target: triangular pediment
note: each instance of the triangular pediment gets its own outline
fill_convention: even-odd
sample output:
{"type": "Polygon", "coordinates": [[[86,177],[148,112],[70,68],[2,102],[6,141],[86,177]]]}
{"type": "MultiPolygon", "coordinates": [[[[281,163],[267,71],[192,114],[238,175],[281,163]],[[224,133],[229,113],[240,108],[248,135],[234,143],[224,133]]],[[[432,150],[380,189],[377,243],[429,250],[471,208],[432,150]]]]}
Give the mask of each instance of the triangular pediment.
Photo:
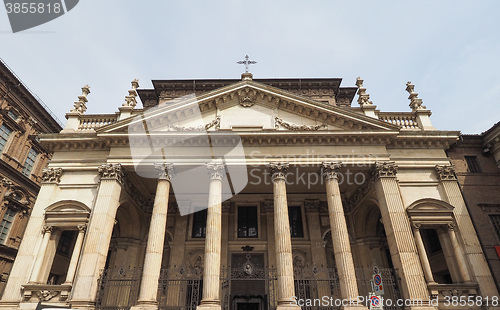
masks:
{"type": "Polygon", "coordinates": [[[98,129],[98,133],[128,132],[141,131],[144,126],[149,126],[148,131],[192,131],[205,130],[262,131],[278,130],[287,131],[335,131],[358,132],[366,131],[373,132],[399,131],[398,126],[376,119],[346,108],[334,106],[291,93],[284,90],[250,80],[245,80],[223,87],[199,96],[192,95],[163,102],[137,115],[98,129]]]}

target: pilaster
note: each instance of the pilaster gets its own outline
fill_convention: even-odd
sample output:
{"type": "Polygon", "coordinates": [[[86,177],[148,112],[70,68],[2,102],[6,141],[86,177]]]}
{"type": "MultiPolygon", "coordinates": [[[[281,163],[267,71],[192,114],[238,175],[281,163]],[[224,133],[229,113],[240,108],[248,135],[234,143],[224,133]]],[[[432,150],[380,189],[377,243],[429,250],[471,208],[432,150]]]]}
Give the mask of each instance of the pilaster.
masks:
{"type": "MultiPolygon", "coordinates": [[[[471,280],[478,283],[482,296],[498,296],[499,294],[487,263],[469,214],[458,183],[455,173],[455,169],[453,165],[437,165],[435,168],[442,189],[448,202],[455,207],[453,211],[457,226],[455,234],[457,238],[458,246],[461,247],[458,239],[463,240],[463,248],[466,259],[465,264],[469,263],[468,266],[472,272],[473,276],[471,280]]],[[[454,249],[457,245],[453,245],[454,249]]],[[[464,272],[459,270],[461,274],[464,272]]]]}
{"type": "Polygon", "coordinates": [[[398,166],[391,162],[376,163],[374,172],[376,193],[383,222],[393,262],[395,266],[399,271],[402,280],[403,298],[418,299],[427,300],[429,297],[427,286],[424,276],[409,220],[402,199],[399,186],[396,177],[398,166]]]}
{"type": "Polygon", "coordinates": [[[92,216],[89,223],[88,229],[84,243],[81,259],[74,282],[70,303],[73,308],[93,308],[95,304],[99,275],[105,264],[112,232],[114,225],[117,210],[119,206],[119,202],[124,174],[120,164],[103,164],[98,169],[101,179],[95,203],[92,212],[92,216]]]}
{"type": "Polygon", "coordinates": [[[44,170],[42,177],[42,184],[32,211],[21,243],[9,277],[0,303],[0,307],[15,307],[22,299],[20,290],[21,286],[27,284],[34,267],[36,258],[42,243],[43,236],[42,231],[44,224],[44,216],[45,208],[51,204],[58,192],[58,183],[63,170],[50,168],[44,170]]]}

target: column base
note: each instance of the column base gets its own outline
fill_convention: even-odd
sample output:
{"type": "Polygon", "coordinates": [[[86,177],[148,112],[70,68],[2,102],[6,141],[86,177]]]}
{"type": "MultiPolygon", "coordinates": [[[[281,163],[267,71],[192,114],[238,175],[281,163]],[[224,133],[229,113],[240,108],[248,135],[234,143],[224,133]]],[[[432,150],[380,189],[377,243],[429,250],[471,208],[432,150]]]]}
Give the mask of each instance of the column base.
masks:
{"type": "Polygon", "coordinates": [[[283,305],[278,305],[276,309],[279,310],[301,310],[301,307],[297,305],[289,304],[281,304],[283,305]]]}
{"type": "Polygon", "coordinates": [[[220,301],[202,301],[200,305],[195,309],[200,310],[219,310],[223,309],[221,307],[220,301]]]}
{"type": "Polygon", "coordinates": [[[361,305],[359,306],[341,306],[340,309],[343,310],[366,310],[370,308],[366,306],[361,306],[361,305]]]}
{"type": "Polygon", "coordinates": [[[158,303],[154,301],[138,301],[137,304],[131,307],[130,310],[157,310],[158,308],[158,303]]]}

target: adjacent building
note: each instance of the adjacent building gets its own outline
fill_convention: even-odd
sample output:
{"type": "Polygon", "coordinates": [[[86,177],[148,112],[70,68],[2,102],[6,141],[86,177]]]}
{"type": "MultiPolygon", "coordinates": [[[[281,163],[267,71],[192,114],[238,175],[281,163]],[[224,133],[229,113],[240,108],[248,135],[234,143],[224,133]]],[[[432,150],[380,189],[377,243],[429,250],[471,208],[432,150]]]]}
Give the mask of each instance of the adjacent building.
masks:
{"type": "Polygon", "coordinates": [[[484,252],[493,274],[497,287],[500,287],[500,122],[482,134],[472,135],[461,135],[460,139],[447,151],[452,163],[455,167],[457,176],[472,219],[483,247],[484,252]]]}
{"type": "Polygon", "coordinates": [[[42,177],[43,181],[0,305],[2,309],[35,309],[38,304],[83,309],[281,309],[294,309],[326,296],[335,304],[318,308],[368,309],[366,298],[371,291],[395,302],[386,309],[414,309],[461,308],[444,302],[462,296],[468,301],[482,300],[467,307],[477,310],[499,295],[451,163],[445,151],[459,139],[459,132],[438,130],[431,125],[430,112],[408,81],[409,112],[381,112],[371,101],[360,77],[354,87],[341,86],[342,78],[302,79],[256,79],[248,72],[239,79],[215,80],[154,80],[152,89],[139,89],[138,81],[134,81],[117,113],[86,115],[90,88],[85,86],[67,117],[67,124],[60,133],[40,135],[41,145],[54,154],[42,177]],[[395,303],[403,298],[412,305],[395,303]],[[144,107],[136,106],[138,95],[144,107]],[[357,104],[351,104],[357,93],[357,104]]]}
{"type": "Polygon", "coordinates": [[[58,132],[62,129],[55,117],[46,107],[22,82],[4,62],[0,59],[0,202],[1,206],[0,213],[0,291],[2,293],[7,280],[32,211],[35,200],[40,189],[40,184],[42,180],[42,171],[51,157],[47,149],[40,144],[37,135],[41,133],[53,133],[58,132]]]}

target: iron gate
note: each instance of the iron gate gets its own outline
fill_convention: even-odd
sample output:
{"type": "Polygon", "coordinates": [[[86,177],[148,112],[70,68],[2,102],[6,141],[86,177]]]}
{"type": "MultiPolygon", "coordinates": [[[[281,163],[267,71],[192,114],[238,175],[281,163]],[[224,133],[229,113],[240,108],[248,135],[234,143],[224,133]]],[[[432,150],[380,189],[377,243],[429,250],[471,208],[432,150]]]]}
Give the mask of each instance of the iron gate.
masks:
{"type": "Polygon", "coordinates": [[[294,270],[294,276],[295,292],[297,299],[313,301],[315,300],[319,301],[315,304],[305,304],[301,308],[306,310],[327,309],[338,309],[334,306],[332,307],[321,304],[322,299],[325,295],[329,298],[340,298],[340,292],[339,281],[336,270],[335,268],[327,268],[309,267],[297,268],[295,265],[294,270]]]}
{"type": "Polygon", "coordinates": [[[127,310],[136,303],[138,297],[142,272],[141,268],[109,268],[102,271],[99,281],[99,289],[96,304],[97,309],[104,310],[127,310]]]}
{"type": "MultiPolygon", "coordinates": [[[[237,301],[253,301],[258,302],[262,305],[261,310],[275,310],[277,305],[277,276],[275,267],[261,267],[249,264],[240,266],[236,268],[227,267],[221,269],[221,296],[222,310],[235,310],[237,301]],[[245,292],[258,292],[254,294],[246,294],[245,292]]],[[[181,267],[176,268],[162,269],[160,275],[158,290],[158,299],[159,309],[166,310],[194,310],[201,303],[203,284],[203,269],[199,267],[181,267]]],[[[100,310],[127,310],[136,303],[139,293],[142,270],[138,268],[129,269],[125,268],[112,268],[103,270],[100,277],[96,308],[100,310]]],[[[327,296],[334,298],[340,298],[340,282],[335,268],[305,268],[294,268],[294,279],[295,291],[297,298],[314,300],[327,296]]],[[[385,293],[383,298],[395,300],[401,298],[399,290],[399,278],[395,269],[386,268],[378,270],[382,277],[385,293]]],[[[374,271],[370,268],[356,268],[356,276],[360,296],[367,296],[371,289],[370,281],[374,271]]],[[[317,305],[310,306],[301,307],[306,310],[327,310],[338,309],[334,307],[317,305]]],[[[384,310],[399,310],[403,308],[395,306],[384,306],[384,310]]]]}

